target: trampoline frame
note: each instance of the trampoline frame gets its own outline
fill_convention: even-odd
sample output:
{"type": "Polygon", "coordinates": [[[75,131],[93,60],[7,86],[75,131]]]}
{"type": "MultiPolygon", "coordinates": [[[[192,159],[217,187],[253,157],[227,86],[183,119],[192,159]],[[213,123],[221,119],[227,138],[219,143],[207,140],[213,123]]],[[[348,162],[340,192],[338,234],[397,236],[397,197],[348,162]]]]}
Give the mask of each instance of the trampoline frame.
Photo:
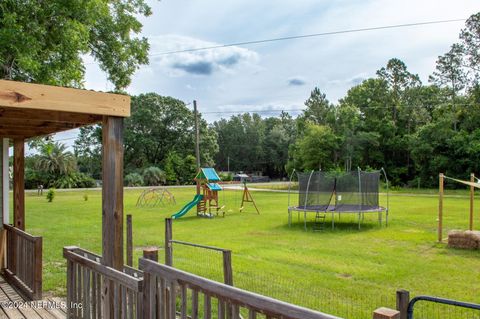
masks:
{"type": "MultiPolygon", "coordinates": [[[[381,168],[380,172],[383,173],[387,188],[387,192],[386,207],[359,204],[361,205],[349,205],[360,207],[360,209],[342,209],[337,210],[338,205],[322,205],[314,206],[316,205],[308,206],[290,206],[290,197],[292,181],[294,175],[297,170],[293,170],[289,180],[288,195],[288,224],[291,228],[292,218],[292,212],[296,211],[298,220],[300,220],[300,213],[303,212],[304,218],[304,230],[307,231],[307,213],[317,213],[332,214],[332,230],[335,226],[335,213],[342,214],[358,214],[358,229],[361,229],[361,223],[364,219],[364,213],[378,213],[378,220],[380,225],[382,225],[382,215],[385,211],[385,226],[388,226],[389,204],[389,182],[384,168],[381,168]]],[[[311,178],[314,172],[312,169],[308,180],[305,203],[307,203],[311,178]]],[[[359,193],[361,193],[361,182],[359,182],[359,193]]],[[[333,189],[330,201],[335,191],[333,189]]],[[[360,168],[358,168],[359,176],[360,181],[360,168]]],[[[343,205],[344,208],[347,205],[343,205]]]]}

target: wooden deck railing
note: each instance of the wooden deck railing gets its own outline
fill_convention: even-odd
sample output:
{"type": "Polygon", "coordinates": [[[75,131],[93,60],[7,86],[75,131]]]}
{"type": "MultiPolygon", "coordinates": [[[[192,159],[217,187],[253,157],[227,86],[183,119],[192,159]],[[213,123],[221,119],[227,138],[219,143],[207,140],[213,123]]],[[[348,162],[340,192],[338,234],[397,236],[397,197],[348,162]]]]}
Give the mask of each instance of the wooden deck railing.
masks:
{"type": "Polygon", "coordinates": [[[64,256],[67,260],[67,306],[68,304],[67,318],[79,318],[86,319],[93,318],[97,319],[106,318],[139,319],[143,318],[142,304],[143,304],[142,286],[143,282],[143,276],[142,272],[130,267],[125,266],[122,272],[106,266],[101,263],[102,259],[100,256],[76,247],[65,247],[63,252],[64,256]],[[103,303],[102,293],[104,285],[109,285],[112,289],[114,304],[111,308],[107,306],[103,303]],[[111,310],[113,314],[109,313],[111,310]]]}
{"type": "Polygon", "coordinates": [[[7,255],[6,266],[3,270],[5,277],[8,281],[19,289],[29,298],[33,300],[42,299],[42,237],[37,236],[33,236],[13,226],[4,224],[6,232],[6,247],[7,255]]]}
{"type": "Polygon", "coordinates": [[[144,279],[143,304],[144,310],[144,318],[155,319],[174,319],[178,318],[185,319],[198,319],[202,313],[204,319],[216,318],[221,319],[238,319],[246,316],[250,319],[254,319],[258,317],[266,318],[299,319],[328,319],[339,318],[283,302],[200,277],[141,257],[139,261],[139,268],[143,271],[144,279]]]}

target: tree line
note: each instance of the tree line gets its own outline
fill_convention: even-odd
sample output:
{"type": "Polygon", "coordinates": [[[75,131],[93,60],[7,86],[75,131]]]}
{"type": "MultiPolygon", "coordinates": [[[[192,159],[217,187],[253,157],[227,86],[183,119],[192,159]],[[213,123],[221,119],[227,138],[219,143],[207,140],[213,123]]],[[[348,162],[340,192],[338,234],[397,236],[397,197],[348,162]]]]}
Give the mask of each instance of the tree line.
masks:
{"type": "MultiPolygon", "coordinates": [[[[385,168],[395,185],[434,186],[439,172],[464,178],[471,172],[478,172],[480,152],[480,83],[480,12],[468,18],[457,42],[439,58],[426,84],[399,59],[393,58],[372,77],[353,87],[336,103],[330,102],[320,88],[314,88],[305,102],[305,110],[297,116],[283,112],[277,117],[263,117],[258,114],[245,113],[208,123],[199,115],[201,162],[203,166],[213,166],[220,170],[256,172],[275,178],[285,177],[293,170],[332,169],[385,168]]],[[[140,65],[148,63],[148,40],[133,35],[140,33],[142,26],[137,17],[150,15],[151,11],[144,1],[99,2],[88,0],[81,7],[69,2],[53,0],[44,5],[7,1],[0,12],[0,42],[4,44],[0,52],[0,77],[5,79],[77,87],[83,87],[84,69],[83,55],[89,54],[96,58],[119,93],[129,85],[131,76],[140,65]]],[[[125,120],[125,181],[127,185],[189,184],[195,172],[194,115],[183,101],[153,93],[147,93],[132,97],[132,116],[125,120]]],[[[47,187],[86,187],[101,178],[101,128],[96,126],[82,128],[71,153],[62,143],[49,140],[34,140],[29,145],[37,151],[26,159],[26,184],[31,187],[41,184],[47,187]]]]}

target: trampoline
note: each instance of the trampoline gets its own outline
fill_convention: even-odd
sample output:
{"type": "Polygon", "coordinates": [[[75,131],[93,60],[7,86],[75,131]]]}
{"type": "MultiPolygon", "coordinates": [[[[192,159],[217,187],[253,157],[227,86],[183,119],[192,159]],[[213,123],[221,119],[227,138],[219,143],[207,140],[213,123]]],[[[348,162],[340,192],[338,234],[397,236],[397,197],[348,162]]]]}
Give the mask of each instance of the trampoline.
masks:
{"type": "Polygon", "coordinates": [[[388,225],[388,207],[389,203],[388,192],[388,180],[384,170],[368,172],[358,169],[357,171],[343,172],[329,172],[315,171],[304,173],[293,171],[290,178],[288,196],[288,223],[290,227],[292,223],[292,213],[297,212],[299,221],[302,211],[304,219],[304,229],[307,230],[307,213],[315,213],[315,217],[314,230],[323,229],[328,215],[331,215],[332,230],[335,226],[335,214],[338,214],[339,218],[342,214],[358,214],[358,228],[360,229],[365,213],[378,213],[378,223],[381,225],[383,214],[385,214],[385,225],[388,225]],[[387,192],[386,207],[379,206],[379,190],[380,176],[383,175],[387,184],[387,192]],[[291,206],[292,181],[296,175],[298,179],[298,204],[291,206]]]}

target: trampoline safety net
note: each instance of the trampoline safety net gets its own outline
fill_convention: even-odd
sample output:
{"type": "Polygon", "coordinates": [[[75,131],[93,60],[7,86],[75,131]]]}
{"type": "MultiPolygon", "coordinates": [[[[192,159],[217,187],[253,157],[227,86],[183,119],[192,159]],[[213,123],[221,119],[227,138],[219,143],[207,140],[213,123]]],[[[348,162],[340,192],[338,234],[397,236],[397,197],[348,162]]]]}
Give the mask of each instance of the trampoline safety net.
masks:
{"type": "Polygon", "coordinates": [[[361,211],[378,209],[379,205],[379,191],[380,171],[369,172],[359,171],[353,171],[349,172],[322,172],[298,173],[299,193],[298,207],[311,210],[324,211],[361,211]]]}

